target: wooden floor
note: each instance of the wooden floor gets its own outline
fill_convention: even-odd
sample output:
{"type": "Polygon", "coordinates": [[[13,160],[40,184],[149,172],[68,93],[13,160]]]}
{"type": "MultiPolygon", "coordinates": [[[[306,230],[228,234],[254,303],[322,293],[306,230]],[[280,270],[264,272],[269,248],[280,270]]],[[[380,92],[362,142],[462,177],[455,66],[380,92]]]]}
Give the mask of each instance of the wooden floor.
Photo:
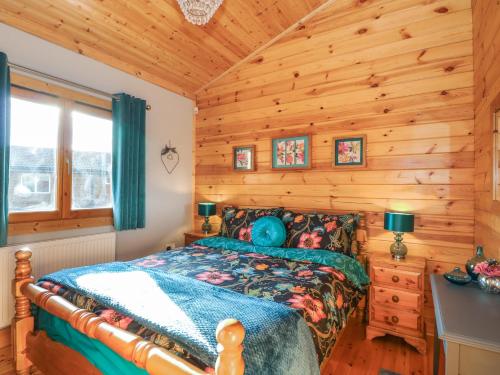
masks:
{"type": "MultiPolygon", "coordinates": [[[[11,352],[11,347],[9,346],[10,347],[0,348],[0,375],[15,375],[12,359],[11,352]]],[[[33,370],[31,375],[43,375],[40,371],[33,370]]]]}
{"type": "MultiPolygon", "coordinates": [[[[357,318],[352,318],[335,348],[330,361],[325,369],[325,374],[358,375],[378,375],[380,368],[404,375],[433,375],[433,337],[427,337],[427,355],[421,355],[412,347],[398,337],[388,336],[376,338],[371,341],[365,340],[365,325],[357,318]]],[[[440,360],[439,375],[444,374],[444,359],[442,354],[440,360]]]]}
{"type": "Polygon", "coordinates": [[[11,357],[11,347],[0,348],[0,375],[10,375],[14,373],[13,370],[12,362],[11,357]]]}
{"type": "MultiPolygon", "coordinates": [[[[433,342],[432,337],[428,337],[428,346],[427,355],[420,355],[417,351],[400,339],[395,337],[383,337],[368,341],[364,339],[364,326],[359,319],[353,317],[334,350],[332,358],[325,369],[326,374],[355,375],[378,375],[381,368],[405,375],[432,375],[432,364],[433,342]]],[[[10,375],[14,374],[9,346],[0,350],[0,375],[10,375]]],[[[443,359],[441,357],[440,374],[444,373],[443,359]]]]}

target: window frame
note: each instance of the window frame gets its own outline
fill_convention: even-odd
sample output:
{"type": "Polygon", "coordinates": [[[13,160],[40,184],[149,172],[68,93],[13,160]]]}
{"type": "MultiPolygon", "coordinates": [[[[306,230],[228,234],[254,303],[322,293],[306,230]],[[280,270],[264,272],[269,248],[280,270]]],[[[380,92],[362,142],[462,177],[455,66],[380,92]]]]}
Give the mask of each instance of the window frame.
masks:
{"type": "Polygon", "coordinates": [[[493,201],[500,201],[500,94],[499,96],[499,102],[497,107],[492,111],[493,136],[492,157],[493,161],[492,172],[492,181],[493,201]]]}
{"type": "Polygon", "coordinates": [[[491,139],[491,184],[491,188],[492,210],[496,212],[500,212],[500,187],[499,189],[500,181],[500,153],[497,151],[500,147],[500,93],[495,97],[490,104],[490,120],[491,122],[490,127],[492,136],[491,139]]]}
{"type": "Polygon", "coordinates": [[[108,119],[112,118],[111,101],[98,98],[63,87],[55,85],[22,75],[12,74],[11,79],[11,97],[38,103],[56,104],[60,109],[60,125],[58,137],[56,184],[51,187],[56,190],[55,205],[55,210],[49,211],[9,212],[9,234],[13,235],[31,232],[41,232],[97,226],[113,225],[113,208],[78,209],[74,211],[71,206],[72,202],[72,151],[71,147],[72,141],[72,126],[71,113],[74,109],[84,113],[108,119]]]}

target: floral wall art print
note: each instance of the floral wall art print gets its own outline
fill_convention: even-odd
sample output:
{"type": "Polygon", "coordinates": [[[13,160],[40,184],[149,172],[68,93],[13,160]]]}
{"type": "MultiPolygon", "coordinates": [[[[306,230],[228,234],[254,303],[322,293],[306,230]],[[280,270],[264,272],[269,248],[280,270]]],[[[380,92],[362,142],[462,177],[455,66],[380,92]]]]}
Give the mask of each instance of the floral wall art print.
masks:
{"type": "Polygon", "coordinates": [[[233,148],[233,171],[255,171],[255,146],[237,146],[233,148]]]}
{"type": "Polygon", "coordinates": [[[366,167],[366,138],[365,134],[360,136],[353,137],[335,138],[333,140],[333,168],[350,167],[366,167]]]}
{"type": "Polygon", "coordinates": [[[272,169],[306,169],[311,168],[311,162],[310,135],[299,136],[272,139],[272,169]]]}

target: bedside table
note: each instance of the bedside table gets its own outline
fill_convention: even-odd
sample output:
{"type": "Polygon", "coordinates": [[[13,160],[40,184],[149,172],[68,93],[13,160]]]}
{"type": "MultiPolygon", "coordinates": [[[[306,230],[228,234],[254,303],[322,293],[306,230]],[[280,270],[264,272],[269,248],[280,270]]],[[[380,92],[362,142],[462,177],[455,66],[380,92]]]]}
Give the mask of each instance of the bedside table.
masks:
{"type": "Polygon", "coordinates": [[[425,354],[426,350],[425,330],[423,318],[425,264],[425,258],[412,256],[408,256],[403,260],[394,260],[390,254],[384,255],[371,255],[369,272],[371,283],[369,295],[369,322],[366,328],[366,337],[370,340],[376,337],[388,334],[398,336],[417,349],[421,354],[425,354]]]}
{"type": "Polygon", "coordinates": [[[193,232],[188,232],[184,233],[185,239],[185,246],[186,246],[198,240],[205,238],[213,237],[218,235],[218,233],[214,232],[213,232],[206,234],[201,232],[191,231],[193,232]]]}

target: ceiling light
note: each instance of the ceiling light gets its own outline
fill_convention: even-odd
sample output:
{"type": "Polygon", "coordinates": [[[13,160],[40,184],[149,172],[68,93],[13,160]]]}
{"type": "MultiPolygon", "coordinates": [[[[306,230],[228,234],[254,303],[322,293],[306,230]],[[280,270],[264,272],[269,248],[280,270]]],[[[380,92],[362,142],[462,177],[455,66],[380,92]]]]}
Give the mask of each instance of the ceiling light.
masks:
{"type": "Polygon", "coordinates": [[[177,0],[182,11],[186,19],[193,24],[198,25],[203,25],[207,24],[221,4],[223,0],[177,0]]]}

